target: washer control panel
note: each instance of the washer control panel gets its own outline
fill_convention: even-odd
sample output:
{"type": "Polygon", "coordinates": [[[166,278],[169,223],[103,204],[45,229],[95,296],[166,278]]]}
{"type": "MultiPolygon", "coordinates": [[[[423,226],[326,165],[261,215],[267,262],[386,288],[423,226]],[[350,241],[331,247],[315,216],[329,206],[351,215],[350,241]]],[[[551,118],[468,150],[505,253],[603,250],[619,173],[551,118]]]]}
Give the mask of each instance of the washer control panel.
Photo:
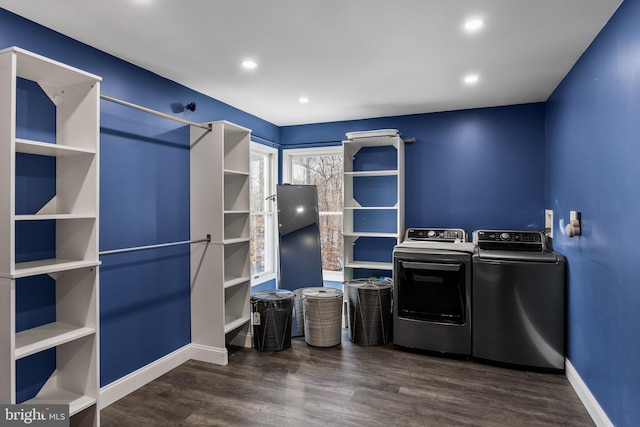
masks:
{"type": "Polygon", "coordinates": [[[545,239],[541,232],[529,231],[494,230],[477,230],[473,232],[473,241],[480,249],[491,250],[512,250],[538,252],[542,252],[546,248],[545,239]]]}
{"type": "Polygon", "coordinates": [[[467,242],[467,233],[462,229],[449,229],[427,228],[408,228],[405,234],[405,240],[431,241],[446,242],[453,242],[458,241],[463,242],[467,242]]]}

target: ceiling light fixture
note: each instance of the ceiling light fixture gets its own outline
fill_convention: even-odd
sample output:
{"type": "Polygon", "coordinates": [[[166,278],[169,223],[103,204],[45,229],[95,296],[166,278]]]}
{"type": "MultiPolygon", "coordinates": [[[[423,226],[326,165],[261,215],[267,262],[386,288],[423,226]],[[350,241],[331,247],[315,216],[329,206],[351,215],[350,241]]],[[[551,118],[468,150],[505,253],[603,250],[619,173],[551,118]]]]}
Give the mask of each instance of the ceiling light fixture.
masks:
{"type": "Polygon", "coordinates": [[[243,60],[241,64],[243,68],[248,69],[253,69],[257,68],[258,64],[255,61],[251,60],[243,60]]]}
{"type": "Polygon", "coordinates": [[[471,74],[466,76],[465,76],[463,80],[465,84],[469,85],[473,85],[479,82],[479,76],[476,74],[471,74]]]}
{"type": "Polygon", "coordinates": [[[465,22],[464,27],[467,32],[474,32],[479,30],[485,25],[485,21],[484,20],[475,18],[476,19],[471,19],[465,22]]]}
{"type": "Polygon", "coordinates": [[[299,102],[305,104],[310,102],[309,98],[303,96],[298,99],[299,102]]]}

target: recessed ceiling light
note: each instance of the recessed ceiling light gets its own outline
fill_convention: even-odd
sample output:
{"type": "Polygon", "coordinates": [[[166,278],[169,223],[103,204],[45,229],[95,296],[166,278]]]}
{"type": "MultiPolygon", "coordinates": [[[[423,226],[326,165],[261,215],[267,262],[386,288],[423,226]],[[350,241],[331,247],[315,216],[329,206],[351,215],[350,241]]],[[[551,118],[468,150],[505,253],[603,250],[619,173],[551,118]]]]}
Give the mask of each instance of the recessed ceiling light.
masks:
{"type": "Polygon", "coordinates": [[[464,27],[466,31],[471,32],[477,31],[482,28],[485,24],[485,21],[481,19],[474,18],[469,20],[465,22],[464,27]]]}
{"type": "Polygon", "coordinates": [[[298,99],[299,102],[305,104],[310,102],[309,98],[303,96],[298,99]]]}
{"type": "Polygon", "coordinates": [[[241,64],[243,68],[248,69],[253,69],[257,68],[258,64],[255,61],[251,60],[243,60],[241,64]]]}
{"type": "Polygon", "coordinates": [[[473,85],[479,82],[479,76],[476,74],[470,74],[466,76],[465,76],[463,80],[465,84],[469,85],[473,85]]]}

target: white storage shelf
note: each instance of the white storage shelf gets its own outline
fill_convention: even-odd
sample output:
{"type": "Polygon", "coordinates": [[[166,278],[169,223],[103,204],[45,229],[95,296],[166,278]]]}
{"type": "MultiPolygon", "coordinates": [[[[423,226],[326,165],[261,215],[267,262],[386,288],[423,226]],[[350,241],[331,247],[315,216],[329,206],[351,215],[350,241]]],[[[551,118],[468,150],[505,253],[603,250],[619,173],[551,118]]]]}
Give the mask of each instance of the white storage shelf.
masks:
{"type": "Polygon", "coordinates": [[[191,237],[209,233],[214,240],[202,254],[197,247],[192,247],[192,280],[191,307],[192,343],[200,349],[195,357],[202,361],[227,364],[226,345],[231,343],[247,347],[251,345],[249,317],[250,279],[250,130],[225,121],[211,122],[211,132],[204,134],[199,129],[191,128],[191,237]],[[219,354],[224,354],[224,360],[220,360],[219,354]]]}
{"type": "Polygon", "coordinates": [[[250,131],[247,129],[228,122],[224,122],[224,167],[225,171],[231,171],[248,175],[250,171],[250,163],[248,159],[250,158],[250,131]]]}
{"type": "Polygon", "coordinates": [[[346,281],[356,277],[356,270],[392,271],[393,267],[390,241],[396,244],[401,241],[404,230],[404,143],[400,137],[374,137],[343,141],[343,167],[344,171],[343,182],[344,194],[343,237],[344,277],[346,281]],[[372,244],[376,249],[377,259],[355,259],[354,250],[360,239],[370,239],[366,244],[372,244]],[[374,191],[384,191],[380,198],[374,191]],[[356,188],[361,190],[357,197],[354,193],[356,188]],[[359,195],[363,200],[356,200],[359,195]],[[364,156],[364,161],[358,156],[364,156]]]}
{"type": "Polygon", "coordinates": [[[96,351],[96,340],[95,335],[89,335],[83,338],[64,343],[56,347],[57,368],[47,382],[35,397],[25,402],[31,404],[69,404],[70,414],[71,416],[97,403],[97,389],[94,385],[97,380],[97,360],[94,355],[96,351]]]}
{"type": "Polygon", "coordinates": [[[15,351],[15,358],[19,359],[57,346],[95,333],[95,328],[67,324],[60,322],[56,322],[47,324],[21,332],[16,334],[15,341],[16,348],[15,351]]]}
{"type": "Polygon", "coordinates": [[[224,175],[224,211],[249,211],[249,200],[250,182],[248,173],[237,173],[225,170],[224,175]]]}
{"type": "Polygon", "coordinates": [[[98,257],[99,145],[99,113],[100,77],[16,47],[0,50],[0,197],[4,202],[0,207],[0,235],[7,237],[0,244],[0,364],[0,402],[16,404],[16,361],[55,348],[55,370],[39,393],[26,403],[69,404],[72,425],[99,426],[98,395],[98,280],[97,267],[100,263],[98,257]],[[55,196],[38,211],[16,214],[16,179],[15,160],[18,153],[55,158],[55,196]],[[54,104],[56,118],[54,143],[16,137],[17,119],[25,111],[17,111],[16,102],[20,95],[17,86],[18,79],[25,79],[36,83],[54,104]],[[55,301],[56,321],[15,333],[16,302],[15,286],[22,286],[20,279],[45,274],[52,276],[56,283],[55,301]],[[16,223],[23,223],[20,229],[30,226],[24,222],[51,221],[55,221],[55,242],[50,243],[55,250],[55,258],[15,263],[16,239],[25,239],[26,235],[16,235],[16,223]]]}
{"type": "Polygon", "coordinates": [[[81,148],[59,144],[55,144],[16,138],[15,142],[16,144],[16,152],[30,154],[55,157],[62,156],[91,155],[95,155],[96,153],[95,149],[81,148]]]}
{"type": "Polygon", "coordinates": [[[239,285],[225,289],[225,333],[228,333],[248,323],[249,319],[249,311],[246,302],[250,297],[250,285],[249,281],[245,281],[243,285],[239,285]]]}

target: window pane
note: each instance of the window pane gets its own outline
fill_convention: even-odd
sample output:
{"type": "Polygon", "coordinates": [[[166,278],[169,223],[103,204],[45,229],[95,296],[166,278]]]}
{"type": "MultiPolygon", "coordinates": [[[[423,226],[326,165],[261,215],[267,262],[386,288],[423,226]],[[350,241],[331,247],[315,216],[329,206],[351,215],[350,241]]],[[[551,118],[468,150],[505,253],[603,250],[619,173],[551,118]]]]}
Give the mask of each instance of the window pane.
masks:
{"type": "Polygon", "coordinates": [[[312,184],[317,185],[318,191],[318,203],[319,211],[324,212],[342,212],[342,155],[328,155],[326,156],[294,157],[292,160],[292,184],[312,184]]]}
{"type": "Polygon", "coordinates": [[[268,184],[268,180],[265,179],[267,167],[266,166],[267,157],[264,155],[256,153],[251,153],[251,169],[250,208],[252,212],[256,212],[265,211],[265,188],[268,184]]]}
{"type": "Polygon", "coordinates": [[[343,248],[342,225],[342,215],[320,215],[320,235],[322,252],[323,270],[332,271],[342,271],[343,267],[343,248]]]}
{"type": "Polygon", "coordinates": [[[311,184],[317,186],[318,196],[318,206],[320,214],[320,234],[322,250],[323,270],[328,271],[342,271],[342,210],[343,206],[342,193],[342,171],[343,164],[341,155],[316,155],[312,156],[298,156],[292,157],[291,171],[292,171],[291,184],[311,184]]]}
{"type": "Polygon", "coordinates": [[[251,254],[251,275],[255,277],[264,273],[272,273],[274,269],[274,257],[275,245],[273,227],[274,227],[272,214],[273,202],[265,200],[274,191],[271,177],[274,159],[272,155],[259,151],[252,151],[251,155],[250,212],[251,210],[250,222],[251,254]]]}
{"type": "Polygon", "coordinates": [[[265,238],[265,215],[251,215],[251,274],[256,275],[266,271],[265,248],[266,239],[265,238]]]}

